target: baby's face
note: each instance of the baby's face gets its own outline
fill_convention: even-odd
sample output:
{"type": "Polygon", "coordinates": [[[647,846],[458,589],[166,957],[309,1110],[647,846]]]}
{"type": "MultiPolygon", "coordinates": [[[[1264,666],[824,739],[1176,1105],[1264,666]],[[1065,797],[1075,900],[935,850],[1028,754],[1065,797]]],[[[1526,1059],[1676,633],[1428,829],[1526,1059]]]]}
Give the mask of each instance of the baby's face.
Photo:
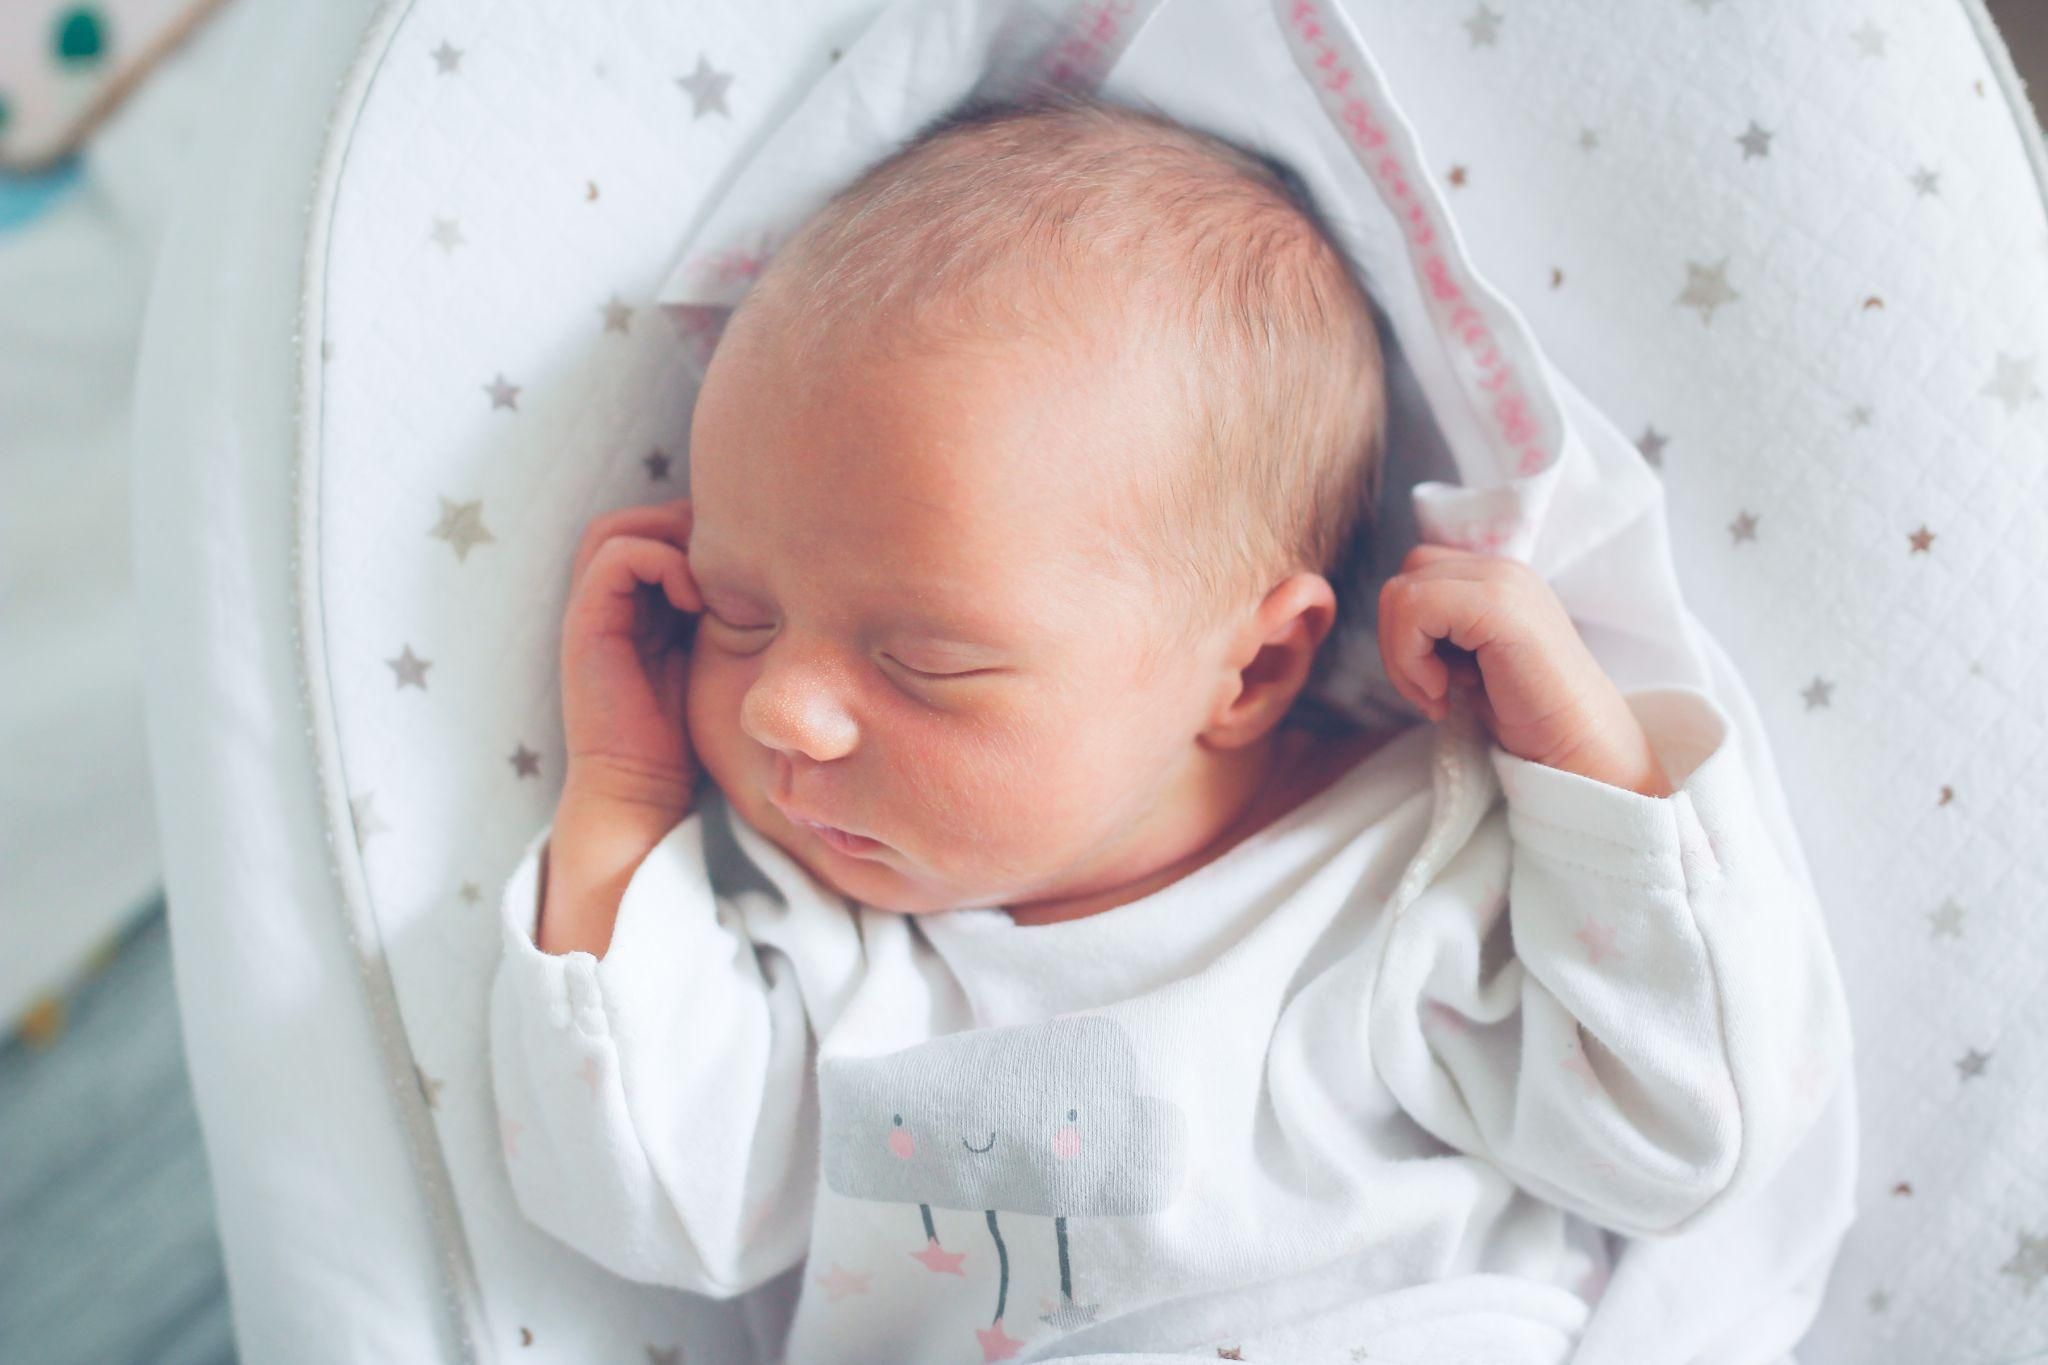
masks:
{"type": "Polygon", "coordinates": [[[872,906],[907,913],[1018,903],[1117,885],[1154,868],[1171,833],[1161,796],[1183,779],[1224,673],[1222,642],[1142,677],[1140,652],[1160,624],[1157,588],[1097,568],[1116,472],[1161,443],[1164,386],[1085,355],[1032,344],[999,356],[955,350],[885,362],[842,354],[800,377],[785,360],[774,322],[739,318],[716,352],[698,400],[691,434],[692,570],[707,604],[692,647],[687,721],[693,751],[738,815],[840,893],[872,906]],[[802,823],[808,818],[868,837],[852,850],[802,823]]]}

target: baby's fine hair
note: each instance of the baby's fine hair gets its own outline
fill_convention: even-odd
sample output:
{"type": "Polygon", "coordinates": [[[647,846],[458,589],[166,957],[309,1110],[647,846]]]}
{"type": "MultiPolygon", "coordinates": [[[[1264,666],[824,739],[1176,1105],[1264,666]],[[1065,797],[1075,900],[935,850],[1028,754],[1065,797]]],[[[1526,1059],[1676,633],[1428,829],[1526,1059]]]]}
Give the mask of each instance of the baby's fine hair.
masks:
{"type": "Polygon", "coordinates": [[[1047,319],[1100,330],[1104,320],[1076,315],[1074,272],[1105,280],[1120,303],[1109,324],[1153,341],[1184,388],[1186,458],[1159,459],[1117,550],[1181,597],[1180,627],[1154,640],[1154,658],[1214,627],[1219,612],[1254,605],[1292,571],[1322,572],[1337,592],[1340,623],[1354,618],[1383,462],[1385,407],[1380,346],[1368,294],[1298,175],[1275,158],[1152,112],[1076,92],[1040,92],[1010,101],[971,100],[932,121],[836,195],[777,252],[755,290],[773,297],[806,352],[840,337],[872,353],[934,338],[960,342],[1016,335],[1047,319]]]}

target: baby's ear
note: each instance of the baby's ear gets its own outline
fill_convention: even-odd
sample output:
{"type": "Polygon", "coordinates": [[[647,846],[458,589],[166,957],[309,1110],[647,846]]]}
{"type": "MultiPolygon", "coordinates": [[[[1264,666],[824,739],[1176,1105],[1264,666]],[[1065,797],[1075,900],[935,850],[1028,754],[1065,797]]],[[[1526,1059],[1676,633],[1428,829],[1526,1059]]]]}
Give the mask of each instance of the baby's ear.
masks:
{"type": "Polygon", "coordinates": [[[1215,747],[1234,748],[1255,742],[1282,721],[1311,677],[1320,647],[1336,624],[1337,599],[1328,581],[1318,573],[1297,572],[1270,591],[1244,624],[1228,659],[1235,671],[1235,692],[1219,705],[1204,736],[1215,747]]]}

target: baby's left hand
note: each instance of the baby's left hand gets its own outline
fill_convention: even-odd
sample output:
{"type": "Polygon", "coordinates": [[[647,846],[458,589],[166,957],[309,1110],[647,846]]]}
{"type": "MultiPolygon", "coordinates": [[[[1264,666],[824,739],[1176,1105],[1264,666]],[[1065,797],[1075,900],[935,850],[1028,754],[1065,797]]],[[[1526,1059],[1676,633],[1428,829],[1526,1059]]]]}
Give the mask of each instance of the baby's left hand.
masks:
{"type": "Polygon", "coordinates": [[[1651,796],[1668,796],[1672,790],[1638,719],[1591,653],[1549,584],[1521,561],[1425,543],[1412,550],[1379,594],[1378,640],[1388,677],[1403,696],[1436,721],[1448,715],[1451,686],[1467,690],[1480,721],[1502,748],[1519,757],[1651,796]]]}

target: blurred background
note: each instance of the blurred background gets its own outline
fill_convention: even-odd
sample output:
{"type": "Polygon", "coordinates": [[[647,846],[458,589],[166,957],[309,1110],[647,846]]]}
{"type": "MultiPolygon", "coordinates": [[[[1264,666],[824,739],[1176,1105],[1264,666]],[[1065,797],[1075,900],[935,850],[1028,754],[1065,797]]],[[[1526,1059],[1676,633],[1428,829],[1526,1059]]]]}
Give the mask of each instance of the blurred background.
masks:
{"type": "MultiPolygon", "coordinates": [[[[149,457],[149,434],[129,426],[134,357],[158,245],[173,212],[206,212],[180,195],[181,166],[208,124],[210,97],[263,55],[245,40],[255,6],[319,0],[0,0],[0,1035],[0,1363],[230,1362],[235,1356],[201,1134],[192,1109],[178,1025],[145,744],[129,540],[131,462],[149,457]]],[[[1993,0],[1989,5],[2030,88],[2048,90],[2048,0],[1993,0]]]]}

